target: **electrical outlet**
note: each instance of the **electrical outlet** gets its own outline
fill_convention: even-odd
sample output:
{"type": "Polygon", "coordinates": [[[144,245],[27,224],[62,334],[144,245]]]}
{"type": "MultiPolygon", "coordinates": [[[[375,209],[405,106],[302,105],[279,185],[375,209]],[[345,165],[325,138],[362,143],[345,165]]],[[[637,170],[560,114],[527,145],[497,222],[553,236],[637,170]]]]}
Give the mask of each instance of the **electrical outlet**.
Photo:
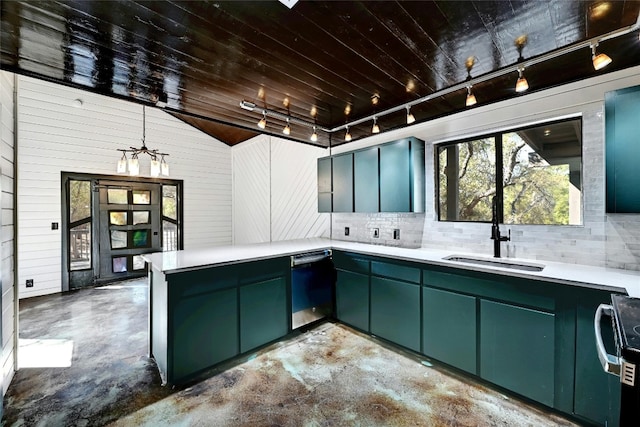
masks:
{"type": "Polygon", "coordinates": [[[379,238],[379,230],[378,228],[374,228],[373,231],[373,238],[379,238]]]}
{"type": "Polygon", "coordinates": [[[349,227],[345,227],[344,230],[344,234],[345,236],[349,236],[350,232],[350,228],[349,227]]]}
{"type": "Polygon", "coordinates": [[[32,279],[27,279],[26,282],[26,287],[29,288],[34,286],[34,280],[32,279]]]}
{"type": "Polygon", "coordinates": [[[400,238],[400,229],[394,229],[393,233],[393,237],[395,240],[399,240],[400,238]]]}

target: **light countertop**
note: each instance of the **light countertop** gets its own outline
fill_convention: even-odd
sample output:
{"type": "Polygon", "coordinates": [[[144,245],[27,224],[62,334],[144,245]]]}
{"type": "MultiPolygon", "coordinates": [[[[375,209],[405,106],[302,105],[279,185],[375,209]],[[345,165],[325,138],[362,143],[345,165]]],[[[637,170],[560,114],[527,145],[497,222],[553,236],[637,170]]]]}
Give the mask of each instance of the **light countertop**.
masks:
{"type": "Polygon", "coordinates": [[[491,259],[487,254],[480,255],[447,250],[441,250],[421,248],[413,249],[349,242],[319,238],[306,239],[232,246],[222,246],[209,248],[155,253],[144,255],[145,260],[151,264],[153,269],[169,274],[196,269],[292,255],[322,249],[332,249],[356,252],[361,254],[388,257],[396,259],[457,268],[466,270],[479,271],[515,277],[544,280],[552,282],[617,292],[624,292],[633,297],[640,298],[640,272],[635,271],[535,260],[526,260],[514,258],[502,258],[501,261],[540,264],[546,267],[540,272],[525,271],[445,260],[444,257],[455,255],[491,259]]]}

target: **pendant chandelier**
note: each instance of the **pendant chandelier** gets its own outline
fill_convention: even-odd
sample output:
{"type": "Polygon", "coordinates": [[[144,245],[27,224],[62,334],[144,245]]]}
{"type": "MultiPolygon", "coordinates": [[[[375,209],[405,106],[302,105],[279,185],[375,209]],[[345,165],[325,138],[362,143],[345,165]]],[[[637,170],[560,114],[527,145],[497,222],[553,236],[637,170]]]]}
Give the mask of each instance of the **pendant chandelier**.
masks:
{"type": "Polygon", "coordinates": [[[140,174],[140,169],[139,156],[143,154],[150,156],[150,175],[157,178],[161,173],[164,177],[169,175],[169,166],[165,159],[168,154],[159,152],[157,149],[148,149],[145,144],[146,122],[146,108],[143,104],[143,128],[142,147],[139,148],[129,147],[129,149],[117,149],[122,152],[122,156],[117,163],[117,173],[122,174],[128,172],[130,176],[136,176],[140,174]],[[128,159],[127,153],[131,154],[128,159]]]}

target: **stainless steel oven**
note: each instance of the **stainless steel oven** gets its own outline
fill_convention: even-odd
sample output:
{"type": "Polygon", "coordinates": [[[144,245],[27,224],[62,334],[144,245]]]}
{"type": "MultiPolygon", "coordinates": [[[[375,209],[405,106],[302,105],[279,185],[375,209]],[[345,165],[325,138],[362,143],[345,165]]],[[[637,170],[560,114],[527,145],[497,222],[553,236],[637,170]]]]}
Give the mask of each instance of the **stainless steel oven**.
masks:
{"type": "Polygon", "coordinates": [[[612,305],[601,304],[596,311],[594,322],[595,335],[599,358],[605,371],[620,377],[621,386],[620,427],[640,426],[640,299],[632,298],[621,295],[611,295],[612,305]],[[601,322],[602,317],[610,317],[613,330],[616,349],[616,354],[607,354],[602,337],[601,322]]]}
{"type": "Polygon", "coordinates": [[[332,250],[320,250],[291,257],[291,297],[292,329],[296,329],[326,317],[332,316],[334,304],[334,291],[336,275],[332,260],[332,250]]]}

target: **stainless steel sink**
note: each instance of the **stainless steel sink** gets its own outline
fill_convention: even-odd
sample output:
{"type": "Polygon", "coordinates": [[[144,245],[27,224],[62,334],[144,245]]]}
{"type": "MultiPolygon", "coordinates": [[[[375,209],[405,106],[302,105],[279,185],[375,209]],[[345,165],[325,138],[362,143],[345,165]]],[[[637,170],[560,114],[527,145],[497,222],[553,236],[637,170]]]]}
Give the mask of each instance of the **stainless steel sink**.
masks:
{"type": "Polygon", "coordinates": [[[514,262],[501,259],[478,258],[456,255],[453,255],[442,258],[449,261],[460,262],[481,265],[504,268],[527,271],[538,272],[542,271],[545,266],[540,264],[518,262],[514,262]]]}

